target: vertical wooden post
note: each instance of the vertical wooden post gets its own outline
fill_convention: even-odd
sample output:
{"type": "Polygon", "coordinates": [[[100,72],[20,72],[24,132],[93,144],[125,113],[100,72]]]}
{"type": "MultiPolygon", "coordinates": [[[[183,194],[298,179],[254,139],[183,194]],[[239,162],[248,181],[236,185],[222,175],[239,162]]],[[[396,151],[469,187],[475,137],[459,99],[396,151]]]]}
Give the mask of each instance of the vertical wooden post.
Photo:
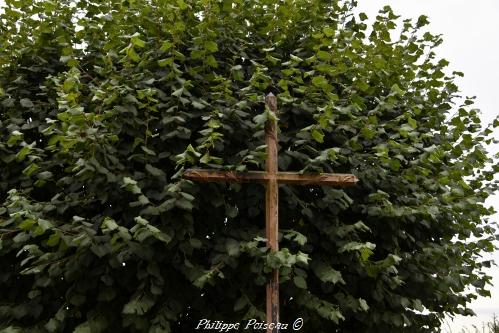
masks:
{"type": "MultiPolygon", "coordinates": [[[[278,251],[278,184],[277,180],[278,166],[277,143],[277,125],[275,120],[269,119],[266,124],[265,133],[265,138],[267,149],[266,171],[269,178],[266,187],[266,232],[267,244],[271,251],[278,251]]],[[[279,272],[276,268],[272,273],[270,279],[267,284],[266,291],[266,308],[267,324],[273,323],[276,324],[279,322],[279,272]]],[[[277,98],[271,93],[265,97],[265,102],[270,111],[277,115],[277,98]]],[[[272,329],[268,328],[266,333],[278,333],[278,328],[272,329]]]]}

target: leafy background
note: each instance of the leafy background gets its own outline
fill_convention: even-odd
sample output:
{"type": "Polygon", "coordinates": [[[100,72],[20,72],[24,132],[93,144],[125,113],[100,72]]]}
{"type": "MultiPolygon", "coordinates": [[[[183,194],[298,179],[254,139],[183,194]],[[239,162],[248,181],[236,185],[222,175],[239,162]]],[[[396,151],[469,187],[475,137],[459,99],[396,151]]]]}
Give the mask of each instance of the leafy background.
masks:
{"type": "MultiPolygon", "coordinates": [[[[434,32],[442,34],[444,40],[437,50],[437,54],[446,58],[451,62],[451,67],[463,71],[465,75],[457,80],[460,90],[466,95],[476,95],[475,105],[483,111],[480,116],[483,122],[491,122],[498,113],[495,101],[494,77],[499,76],[499,63],[497,58],[499,38],[495,33],[499,28],[499,3],[493,0],[482,0],[474,11],[470,13],[471,3],[464,0],[453,0],[408,2],[401,0],[374,0],[358,2],[357,12],[365,11],[371,20],[375,17],[378,10],[385,5],[390,5],[396,13],[405,17],[415,17],[422,14],[427,14],[431,22],[427,29],[434,32]],[[480,54],[480,61],[476,61],[475,54],[480,54]]],[[[471,308],[477,313],[476,317],[458,317],[453,320],[449,321],[452,331],[458,331],[464,327],[471,328],[472,323],[479,326],[484,322],[490,321],[494,313],[499,313],[499,270],[496,265],[489,269],[494,285],[491,289],[492,297],[480,297],[471,303],[471,308]]],[[[499,198],[497,194],[488,199],[488,203],[496,207],[499,205],[499,198]]],[[[499,251],[489,256],[497,262],[499,258],[499,251]]],[[[499,145],[493,145],[489,149],[495,152],[499,151],[499,145]]],[[[492,216],[493,221],[498,221],[499,215],[492,216]]],[[[499,135],[496,129],[496,138],[499,135]]]]}
{"type": "Polygon", "coordinates": [[[166,1],[149,3],[129,0],[100,4],[64,1],[9,1],[2,18],[0,137],[1,265],[0,321],[4,327],[24,326],[33,331],[85,331],[189,332],[201,317],[232,321],[263,316],[263,285],[270,269],[281,268],[282,321],[292,321],[297,314],[305,318],[305,331],[375,332],[437,330],[445,313],[471,313],[466,304],[478,294],[487,295],[486,284],[490,279],[482,270],[491,263],[480,259],[481,253],[494,251],[495,227],[485,218],[493,212],[482,203],[498,187],[483,144],[491,141],[492,127],[483,129],[472,99],[465,99],[455,115],[448,114],[459,94],[454,81],[459,72],[444,73],[449,62],[437,58],[431,50],[442,42],[439,36],[418,31],[428,23],[427,17],[402,22],[386,7],[374,23],[375,34],[366,35],[366,15],[353,16],[351,3],[295,1],[166,1]],[[271,90],[280,97],[280,170],[354,172],[362,181],[355,189],[281,187],[281,252],[267,253],[263,236],[263,190],[257,185],[195,184],[180,177],[184,168],[194,166],[243,170],[263,167],[262,127],[268,115],[263,108],[263,96],[271,90]],[[397,23],[403,28],[399,39],[389,39],[397,23]],[[471,234],[477,240],[465,243],[471,234]]]}

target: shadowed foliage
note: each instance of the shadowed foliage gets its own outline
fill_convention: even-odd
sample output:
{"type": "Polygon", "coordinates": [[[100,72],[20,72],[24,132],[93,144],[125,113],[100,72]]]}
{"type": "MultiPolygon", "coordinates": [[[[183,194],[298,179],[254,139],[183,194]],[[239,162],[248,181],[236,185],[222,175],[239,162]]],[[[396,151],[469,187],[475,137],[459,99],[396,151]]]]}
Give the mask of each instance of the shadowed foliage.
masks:
{"type": "Polygon", "coordinates": [[[494,210],[484,207],[484,200],[498,188],[486,146],[498,121],[483,129],[472,99],[460,99],[454,78],[463,74],[447,70],[448,61],[437,59],[433,50],[443,40],[424,30],[428,18],[402,21],[386,6],[368,28],[365,14],[353,15],[351,2],[296,0],[116,0],[102,1],[56,0],[7,0],[0,19],[0,327],[12,332],[192,332],[201,318],[237,322],[250,318],[264,319],[265,281],[273,267],[281,269],[281,322],[304,318],[303,332],[436,332],[445,314],[470,314],[467,304],[478,295],[487,295],[486,284],[491,280],[482,269],[491,265],[480,254],[494,251],[495,226],[486,219],[494,210]],[[280,186],[281,251],[270,254],[264,245],[264,189],[258,184],[197,184],[180,177],[190,167],[261,171],[264,165],[263,126],[269,114],[264,107],[263,96],[271,91],[278,97],[280,133],[279,169],[285,171],[354,173],[361,181],[352,189],[280,186]]]}

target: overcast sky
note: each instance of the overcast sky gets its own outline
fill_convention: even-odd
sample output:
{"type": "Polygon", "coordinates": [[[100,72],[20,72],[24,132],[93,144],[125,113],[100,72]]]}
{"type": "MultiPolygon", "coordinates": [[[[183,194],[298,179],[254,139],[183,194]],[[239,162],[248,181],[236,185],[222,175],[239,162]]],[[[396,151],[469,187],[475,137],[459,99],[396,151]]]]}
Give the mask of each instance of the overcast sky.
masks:
{"type": "MultiPolygon", "coordinates": [[[[489,122],[499,114],[497,99],[499,88],[497,82],[499,78],[499,0],[363,0],[359,0],[359,10],[364,12],[371,18],[375,17],[379,9],[386,5],[390,5],[396,14],[406,18],[416,18],[422,14],[427,15],[431,23],[429,30],[433,33],[443,34],[444,43],[437,50],[437,55],[450,61],[451,70],[462,71],[466,75],[457,82],[464,96],[477,96],[476,106],[482,110],[482,118],[485,122],[489,122]]],[[[492,298],[481,298],[472,304],[472,308],[479,315],[475,318],[466,317],[457,318],[450,324],[453,333],[459,332],[463,327],[470,328],[474,324],[481,328],[481,323],[490,319],[493,313],[499,315],[499,269],[495,267],[489,272],[493,275],[495,286],[492,290],[492,298]]],[[[499,196],[497,195],[487,202],[499,209],[499,196]]],[[[499,264],[499,251],[493,256],[499,264]]],[[[497,213],[493,219],[499,220],[497,213]]],[[[495,146],[493,150],[498,151],[499,147],[495,146]]]]}

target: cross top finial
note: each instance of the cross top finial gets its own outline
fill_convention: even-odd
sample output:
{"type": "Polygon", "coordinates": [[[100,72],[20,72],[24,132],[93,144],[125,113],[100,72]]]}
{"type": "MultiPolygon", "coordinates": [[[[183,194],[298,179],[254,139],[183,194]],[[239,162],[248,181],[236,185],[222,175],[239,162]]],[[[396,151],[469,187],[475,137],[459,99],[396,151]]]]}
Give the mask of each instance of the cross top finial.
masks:
{"type": "Polygon", "coordinates": [[[271,91],[265,98],[265,102],[266,104],[272,112],[277,113],[277,98],[271,91]]]}

